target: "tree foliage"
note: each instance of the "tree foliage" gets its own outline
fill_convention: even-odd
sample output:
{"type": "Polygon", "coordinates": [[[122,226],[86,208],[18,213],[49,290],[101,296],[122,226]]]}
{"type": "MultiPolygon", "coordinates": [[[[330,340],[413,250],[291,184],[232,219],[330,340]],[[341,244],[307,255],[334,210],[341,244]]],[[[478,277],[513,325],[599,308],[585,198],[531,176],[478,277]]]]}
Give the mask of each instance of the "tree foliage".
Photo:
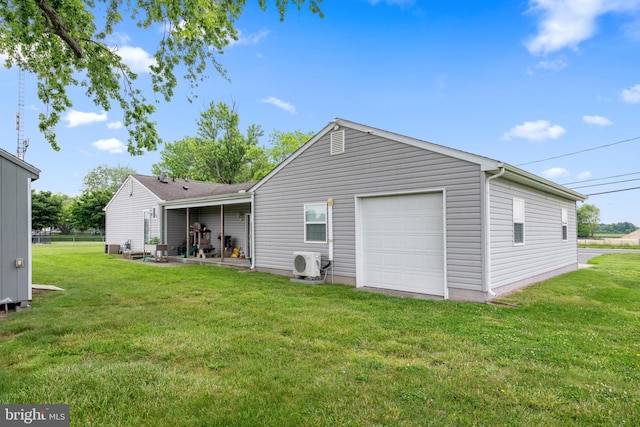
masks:
{"type": "Polygon", "coordinates": [[[45,228],[51,228],[55,227],[59,224],[62,213],[63,205],[62,197],[58,195],[54,195],[51,191],[38,191],[32,190],[31,195],[32,219],[32,230],[41,230],[45,228]]]}
{"type": "Polygon", "coordinates": [[[638,229],[638,227],[632,223],[628,222],[617,222],[619,223],[603,224],[599,224],[596,231],[599,234],[628,234],[638,229]]]}
{"type": "Polygon", "coordinates": [[[286,132],[278,130],[274,130],[269,138],[269,146],[265,149],[260,158],[256,159],[252,176],[252,180],[259,180],[268,174],[271,170],[282,162],[305,143],[314,136],[314,132],[304,132],[300,130],[296,130],[291,132],[286,132]]]}
{"type": "Polygon", "coordinates": [[[112,197],[113,193],[107,189],[87,191],[76,198],[70,208],[74,219],[74,225],[82,231],[93,229],[104,231],[105,227],[105,211],[103,210],[112,197]]]}
{"type": "Polygon", "coordinates": [[[596,230],[600,221],[600,210],[595,205],[589,204],[583,204],[577,211],[578,233],[578,237],[593,237],[596,230]]]}
{"type": "MultiPolygon", "coordinates": [[[[63,113],[74,105],[67,89],[80,86],[95,105],[108,112],[114,105],[122,109],[123,121],[129,133],[128,150],[132,155],[155,149],[160,139],[151,117],[155,110],[154,101],[147,100],[141,87],[136,86],[137,76],[118,54],[118,47],[113,41],[114,29],[124,21],[131,21],[140,29],[161,28],[162,34],[154,54],[155,64],[150,67],[151,86],[154,92],[167,102],[171,100],[178,82],[177,72],[184,68],[184,75],[194,92],[207,67],[211,65],[224,76],[225,71],[217,59],[227,45],[238,37],[235,25],[246,5],[245,0],[0,0],[0,52],[6,56],[5,67],[17,66],[36,76],[38,98],[47,105],[48,113],[39,115],[39,128],[54,149],[58,150],[55,131],[63,113]]],[[[306,2],[310,10],[322,17],[318,0],[274,0],[282,21],[289,6],[302,9],[306,2]]],[[[258,0],[259,6],[265,11],[270,0],[258,0]]]]}
{"type": "Polygon", "coordinates": [[[251,162],[262,155],[257,144],[263,133],[259,125],[252,124],[247,128],[246,135],[239,130],[239,115],[234,108],[222,103],[215,104],[213,101],[206,110],[202,112],[200,118],[197,122],[198,128],[198,136],[186,138],[166,145],[161,154],[162,162],[153,165],[152,170],[156,175],[165,170],[172,177],[233,184],[251,180],[251,162]]]}
{"type": "Polygon", "coordinates": [[[136,171],[130,167],[126,166],[120,166],[119,164],[113,168],[107,165],[100,165],[88,172],[83,179],[83,184],[82,191],[108,190],[113,194],[119,188],[129,175],[137,173],[136,171]]]}

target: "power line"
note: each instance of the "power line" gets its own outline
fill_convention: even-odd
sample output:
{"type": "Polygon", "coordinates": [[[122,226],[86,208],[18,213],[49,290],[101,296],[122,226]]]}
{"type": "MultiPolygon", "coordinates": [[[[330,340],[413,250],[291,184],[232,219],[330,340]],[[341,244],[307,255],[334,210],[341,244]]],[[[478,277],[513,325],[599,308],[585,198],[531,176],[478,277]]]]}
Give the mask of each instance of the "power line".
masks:
{"type": "Polygon", "coordinates": [[[606,183],[595,184],[587,185],[583,186],[571,187],[572,189],[585,188],[589,187],[602,186],[620,183],[627,182],[639,181],[640,179],[640,178],[635,178],[637,179],[622,180],[618,181],[614,181],[606,183]]]}
{"type": "Polygon", "coordinates": [[[630,173],[617,175],[605,177],[578,181],[565,183],[564,183],[560,185],[566,186],[571,184],[575,184],[589,182],[607,179],[615,178],[634,175],[640,174],[640,172],[632,172],[634,173],[630,173]]]}
{"type": "Polygon", "coordinates": [[[543,159],[529,162],[516,165],[517,166],[522,166],[541,162],[569,156],[579,154],[590,151],[596,150],[602,148],[608,147],[624,143],[640,139],[640,136],[628,139],[619,141],[612,143],[594,147],[574,152],[543,159]]]}
{"type": "Polygon", "coordinates": [[[633,190],[640,189],[640,187],[633,187],[629,188],[614,190],[603,192],[596,193],[586,194],[586,196],[590,196],[606,194],[620,192],[628,191],[633,190]]]}

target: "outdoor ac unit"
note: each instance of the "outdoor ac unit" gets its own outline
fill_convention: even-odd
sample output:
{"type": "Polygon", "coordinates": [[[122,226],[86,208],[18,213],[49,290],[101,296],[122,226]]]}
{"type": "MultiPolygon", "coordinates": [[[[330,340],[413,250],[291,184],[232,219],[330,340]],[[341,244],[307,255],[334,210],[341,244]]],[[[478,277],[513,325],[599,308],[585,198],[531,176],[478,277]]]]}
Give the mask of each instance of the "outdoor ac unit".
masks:
{"type": "Polygon", "coordinates": [[[316,252],[293,252],[293,274],[296,276],[313,277],[311,278],[320,277],[321,259],[320,253],[316,252]]]}

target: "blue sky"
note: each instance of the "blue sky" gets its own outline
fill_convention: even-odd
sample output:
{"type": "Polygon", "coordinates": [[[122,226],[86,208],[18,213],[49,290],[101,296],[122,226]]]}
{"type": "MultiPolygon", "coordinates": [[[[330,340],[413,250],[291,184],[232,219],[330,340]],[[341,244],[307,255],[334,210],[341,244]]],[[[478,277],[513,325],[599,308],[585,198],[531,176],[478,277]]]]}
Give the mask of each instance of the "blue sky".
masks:
{"type": "MultiPolygon", "coordinates": [[[[322,5],[325,18],[292,9],[281,23],[273,7],[265,14],[252,0],[237,24],[241,37],[218,58],[227,70],[230,81],[226,81],[211,67],[194,103],[187,103],[188,85],[180,84],[171,103],[159,105],[155,118],[161,138],[170,142],[196,133],[196,119],[211,101],[237,104],[243,130],[254,122],[264,129],[263,145],[272,131],[319,131],[332,119],[338,117],[507,162],[589,195],[640,186],[640,138],[640,91],[640,0],[486,0],[482,1],[426,0],[325,0],[322,5]],[[583,187],[613,181],[627,181],[614,184],[583,187]]],[[[43,171],[33,188],[78,195],[85,173],[99,165],[127,165],[146,175],[160,158],[160,150],[132,158],[126,151],[127,133],[119,125],[123,117],[119,111],[102,112],[77,92],[72,111],[65,115],[57,130],[61,152],[52,150],[37,129],[37,115],[47,109],[35,96],[35,76],[25,75],[24,135],[31,140],[25,159],[43,171]]],[[[145,88],[149,80],[145,70],[161,32],[159,28],[141,31],[130,25],[121,25],[112,41],[136,72],[140,73],[139,83],[145,88]]],[[[591,196],[587,202],[599,206],[603,223],[629,221],[640,226],[640,189],[591,196]]],[[[18,70],[0,69],[0,129],[5,135],[0,147],[14,154],[16,148],[15,114],[18,102],[18,70]]]]}

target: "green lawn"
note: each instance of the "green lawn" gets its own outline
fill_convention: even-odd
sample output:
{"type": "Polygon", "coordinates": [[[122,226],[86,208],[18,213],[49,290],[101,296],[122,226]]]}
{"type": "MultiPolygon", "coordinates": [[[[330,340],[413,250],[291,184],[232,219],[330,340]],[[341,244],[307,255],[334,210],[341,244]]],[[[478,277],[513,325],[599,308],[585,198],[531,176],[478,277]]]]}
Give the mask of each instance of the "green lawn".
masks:
{"type": "Polygon", "coordinates": [[[615,254],[593,259],[598,265],[547,281],[504,299],[510,306],[404,299],[357,291],[344,285],[307,285],[290,282],[284,277],[205,266],[161,267],[104,254],[104,245],[90,244],[34,246],[34,283],[57,285],[66,291],[35,295],[32,310],[13,314],[0,323],[0,403],[68,403],[73,426],[189,426],[222,425],[239,426],[436,425],[529,426],[640,425],[640,254],[615,254]]]}

